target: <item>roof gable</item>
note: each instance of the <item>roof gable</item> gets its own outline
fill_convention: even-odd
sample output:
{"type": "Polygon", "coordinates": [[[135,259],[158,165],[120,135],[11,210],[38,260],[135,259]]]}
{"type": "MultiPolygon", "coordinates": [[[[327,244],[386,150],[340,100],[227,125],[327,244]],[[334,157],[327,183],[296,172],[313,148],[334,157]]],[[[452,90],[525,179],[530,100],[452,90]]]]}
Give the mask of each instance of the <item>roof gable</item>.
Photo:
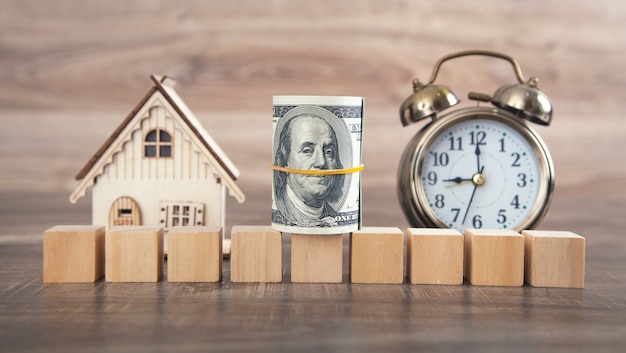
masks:
{"type": "Polygon", "coordinates": [[[140,118],[139,113],[146,109],[150,109],[155,97],[165,100],[173,111],[174,118],[184,125],[191,133],[203,150],[223,182],[229,190],[230,194],[242,203],[245,197],[234,181],[239,177],[239,171],[205,129],[173,88],[174,79],[169,77],[159,77],[152,75],[153,86],[103,144],[79,171],[75,178],[82,181],[69,198],[73,204],[81,197],[85,195],[87,187],[94,184],[94,179],[106,165],[112,163],[113,156],[124,138],[132,132],[133,126],[140,118]]]}

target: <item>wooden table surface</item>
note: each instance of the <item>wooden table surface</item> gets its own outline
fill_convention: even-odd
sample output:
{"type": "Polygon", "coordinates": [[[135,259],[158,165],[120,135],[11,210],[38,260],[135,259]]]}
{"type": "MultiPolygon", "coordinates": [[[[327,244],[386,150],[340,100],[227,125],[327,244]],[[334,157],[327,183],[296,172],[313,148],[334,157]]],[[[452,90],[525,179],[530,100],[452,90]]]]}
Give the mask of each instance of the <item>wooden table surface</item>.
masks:
{"type": "MultiPolygon", "coordinates": [[[[470,351],[622,352],[626,344],[626,134],[623,103],[626,92],[626,3],[620,0],[576,1],[390,1],[176,1],[137,1],[133,2],[0,0],[0,267],[0,352],[169,351],[470,351]],[[227,199],[227,225],[269,225],[271,174],[267,166],[271,153],[271,96],[279,94],[356,95],[365,96],[363,203],[365,226],[408,227],[396,198],[395,174],[401,151],[421,125],[401,127],[397,108],[411,92],[412,78],[429,79],[434,62],[443,55],[465,49],[488,49],[515,56],[527,77],[536,76],[555,107],[553,125],[536,128],[551,149],[556,169],[556,195],[541,229],[570,230],[587,239],[585,289],[572,289],[410,285],[349,285],[345,266],[343,284],[289,284],[289,246],[285,249],[284,284],[231,284],[228,260],[223,281],[216,284],[130,283],[42,284],[42,231],[56,224],[90,224],[91,194],[74,205],[67,200],[76,183],[72,177],[148,90],[150,73],[177,76],[177,91],[241,171],[239,185],[248,198],[243,205],[227,199]]],[[[515,80],[509,64],[494,59],[470,57],[446,63],[437,79],[465,96],[470,89],[488,93],[515,80]]]]}

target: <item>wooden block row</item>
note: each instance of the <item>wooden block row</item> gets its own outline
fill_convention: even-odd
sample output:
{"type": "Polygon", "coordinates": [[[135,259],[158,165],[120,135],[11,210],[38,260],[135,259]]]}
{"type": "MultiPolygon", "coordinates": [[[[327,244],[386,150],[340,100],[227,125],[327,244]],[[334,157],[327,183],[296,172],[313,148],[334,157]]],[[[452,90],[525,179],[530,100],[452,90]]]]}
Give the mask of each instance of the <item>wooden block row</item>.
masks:
{"type": "MultiPolygon", "coordinates": [[[[584,288],[585,239],[571,232],[525,231],[521,234],[513,231],[467,229],[464,235],[453,229],[408,228],[407,233],[407,277],[411,284],[438,284],[461,285],[464,277],[473,285],[498,286],[522,286],[525,281],[532,286],[584,288]]],[[[163,229],[150,227],[113,227],[106,234],[103,226],[56,226],[44,232],[44,282],[95,282],[106,272],[106,282],[156,282],[161,278],[163,271],[163,229]]],[[[404,283],[404,234],[399,228],[365,227],[350,235],[350,279],[352,283],[404,283]]],[[[174,227],[169,231],[168,282],[219,282],[222,277],[222,229],[218,227],[174,227]]],[[[282,234],[267,226],[234,226],[231,233],[231,282],[282,282],[282,234]]],[[[291,239],[291,283],[341,283],[343,274],[343,235],[316,235],[292,234],[291,239]]]]}
{"type": "MultiPolygon", "coordinates": [[[[521,234],[513,231],[501,230],[485,230],[467,229],[464,235],[452,229],[423,229],[409,228],[407,232],[407,277],[412,284],[442,284],[457,285],[462,284],[464,276],[473,285],[498,286],[522,286],[525,280],[530,286],[583,288],[584,284],[584,238],[569,232],[525,231],[521,234]]],[[[366,228],[352,234],[351,251],[351,279],[353,283],[402,283],[402,233],[392,228],[366,228]],[[393,235],[400,233],[394,240],[393,235]]]]}
{"type": "MultiPolygon", "coordinates": [[[[274,230],[268,226],[234,226],[231,232],[231,282],[282,282],[282,233],[274,230]]],[[[291,234],[291,281],[295,283],[342,283],[342,235],[327,235],[319,236],[315,235],[291,234]]]]}
{"type": "MultiPolygon", "coordinates": [[[[48,283],[94,282],[104,275],[107,282],[156,282],[161,279],[163,272],[163,228],[154,227],[132,226],[113,227],[105,232],[104,226],[56,226],[44,231],[43,272],[43,282],[48,283]]],[[[221,280],[222,268],[222,227],[174,227],[169,231],[168,280],[172,282],[217,282],[221,280]]]]}
{"type": "Polygon", "coordinates": [[[524,231],[520,234],[513,231],[479,230],[471,229],[465,231],[465,276],[472,285],[521,286],[525,282],[532,286],[547,287],[584,288],[585,259],[585,238],[570,232],[556,231],[524,231]]]}

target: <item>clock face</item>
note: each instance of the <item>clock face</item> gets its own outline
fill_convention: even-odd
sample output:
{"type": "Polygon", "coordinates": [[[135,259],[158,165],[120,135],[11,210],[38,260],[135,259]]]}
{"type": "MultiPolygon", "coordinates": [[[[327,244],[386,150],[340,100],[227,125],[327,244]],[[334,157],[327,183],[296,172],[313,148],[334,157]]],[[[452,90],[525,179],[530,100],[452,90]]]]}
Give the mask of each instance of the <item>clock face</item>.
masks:
{"type": "Polygon", "coordinates": [[[527,229],[545,215],[552,188],[552,170],[550,158],[543,144],[529,128],[513,119],[478,114],[474,116],[463,116],[440,124],[420,141],[412,178],[415,183],[415,189],[423,217],[431,218],[431,222],[420,222],[426,225],[455,228],[462,232],[467,228],[504,229],[518,230],[527,229]]]}

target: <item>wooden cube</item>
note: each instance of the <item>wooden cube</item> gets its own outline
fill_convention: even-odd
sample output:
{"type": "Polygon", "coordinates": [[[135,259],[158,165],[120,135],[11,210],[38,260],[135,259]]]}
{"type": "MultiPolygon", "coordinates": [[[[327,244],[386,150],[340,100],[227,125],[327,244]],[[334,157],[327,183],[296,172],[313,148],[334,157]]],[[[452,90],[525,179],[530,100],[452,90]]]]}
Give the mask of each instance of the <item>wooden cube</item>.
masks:
{"type": "Polygon", "coordinates": [[[387,227],[363,227],[362,229],[351,234],[350,261],[350,278],[352,283],[402,284],[404,277],[404,234],[399,228],[387,227]]]}
{"type": "Polygon", "coordinates": [[[572,232],[562,231],[526,231],[521,232],[525,237],[525,281],[532,286],[542,287],[584,288],[585,256],[585,238],[572,232]]]}
{"type": "Polygon", "coordinates": [[[326,235],[292,234],[291,241],[291,282],[298,283],[342,283],[343,269],[343,234],[326,235]]]}
{"type": "Polygon", "coordinates": [[[522,286],[524,282],[524,236],[514,231],[506,230],[465,229],[465,276],[472,285],[503,286],[522,286]]]}
{"type": "Polygon", "coordinates": [[[223,262],[222,245],[222,227],[200,227],[180,226],[171,228],[168,233],[168,245],[167,276],[168,282],[219,282],[222,277],[222,266],[223,262]]]}
{"type": "Polygon", "coordinates": [[[269,226],[233,226],[231,233],[231,253],[230,257],[231,267],[231,282],[282,282],[282,233],[274,230],[269,226]]]}
{"type": "Polygon", "coordinates": [[[459,285],[463,285],[464,247],[464,238],[462,234],[454,229],[422,228],[409,228],[407,231],[407,276],[411,284],[426,284],[459,285]]]}
{"type": "Polygon", "coordinates": [[[143,226],[117,226],[108,230],[106,234],[106,282],[158,282],[162,276],[163,270],[163,228],[143,226]]]}
{"type": "Polygon", "coordinates": [[[80,225],[59,225],[46,230],[43,234],[43,283],[95,282],[104,275],[104,256],[105,230],[104,226],[80,225]]]}

